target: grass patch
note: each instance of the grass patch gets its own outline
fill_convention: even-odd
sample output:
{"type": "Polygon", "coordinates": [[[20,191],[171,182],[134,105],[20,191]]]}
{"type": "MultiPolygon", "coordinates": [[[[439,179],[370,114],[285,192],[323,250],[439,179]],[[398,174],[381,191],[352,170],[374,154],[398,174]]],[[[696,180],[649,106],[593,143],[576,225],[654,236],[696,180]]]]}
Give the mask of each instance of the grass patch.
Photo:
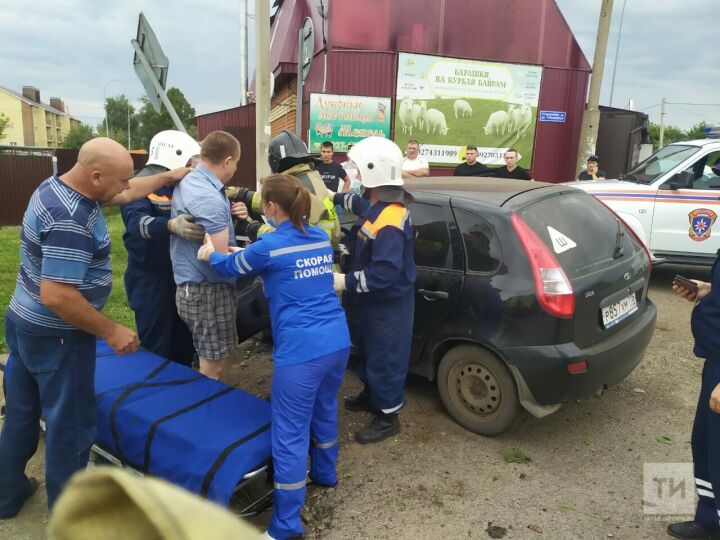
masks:
{"type": "MultiPolygon", "coordinates": [[[[111,257],[113,280],[113,289],[103,312],[117,322],[131,328],[135,328],[134,314],[129,308],[124,287],[123,279],[127,264],[127,253],[121,238],[125,228],[120,214],[119,207],[104,209],[112,246],[111,257]]],[[[7,346],[5,339],[5,329],[4,316],[15,288],[15,283],[19,266],[20,227],[0,227],[0,312],[3,316],[0,320],[0,353],[8,353],[7,346]]]]}
{"type": "Polygon", "coordinates": [[[524,452],[520,449],[515,448],[512,452],[504,454],[504,460],[508,463],[525,464],[532,461],[530,457],[524,454],[524,452]]]}

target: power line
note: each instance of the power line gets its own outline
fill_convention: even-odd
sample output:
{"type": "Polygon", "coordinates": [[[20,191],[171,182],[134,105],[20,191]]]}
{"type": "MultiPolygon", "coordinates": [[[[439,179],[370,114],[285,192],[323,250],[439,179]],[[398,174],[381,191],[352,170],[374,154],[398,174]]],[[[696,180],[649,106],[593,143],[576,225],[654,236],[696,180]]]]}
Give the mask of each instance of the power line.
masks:
{"type": "Polygon", "coordinates": [[[702,106],[706,107],[711,106],[720,106],[720,103],[693,103],[673,102],[666,102],[667,105],[677,105],[698,106],[702,106]]]}

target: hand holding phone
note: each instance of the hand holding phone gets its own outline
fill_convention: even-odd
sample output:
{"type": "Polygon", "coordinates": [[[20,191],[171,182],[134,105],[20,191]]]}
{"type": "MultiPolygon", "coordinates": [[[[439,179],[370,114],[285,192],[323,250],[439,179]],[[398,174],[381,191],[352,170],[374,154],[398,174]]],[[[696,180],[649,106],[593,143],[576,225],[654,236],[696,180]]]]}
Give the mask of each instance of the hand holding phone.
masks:
{"type": "Polygon", "coordinates": [[[673,280],[673,284],[679,286],[677,287],[682,287],[694,293],[698,293],[698,284],[694,281],[690,280],[690,279],[680,275],[676,275],[673,280]]]}

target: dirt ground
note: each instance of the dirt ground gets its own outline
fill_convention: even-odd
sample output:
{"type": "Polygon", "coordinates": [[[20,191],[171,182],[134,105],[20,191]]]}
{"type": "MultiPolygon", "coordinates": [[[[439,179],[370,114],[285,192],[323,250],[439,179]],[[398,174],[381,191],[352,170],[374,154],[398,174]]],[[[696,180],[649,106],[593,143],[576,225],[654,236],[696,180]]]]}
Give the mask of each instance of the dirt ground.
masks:
{"type": "MultiPolygon", "coordinates": [[[[509,433],[495,438],[480,437],[461,428],[445,414],[434,384],[412,376],[407,385],[407,405],[401,414],[402,434],[377,445],[359,446],[351,435],[370,418],[365,413],[340,412],[341,450],[338,487],[324,490],[310,486],[303,515],[308,539],[386,538],[441,539],[471,538],[634,539],[664,538],[666,523],[643,513],[643,463],[690,462],[690,430],[699,387],[701,362],[692,355],[692,338],[689,326],[691,304],[674,296],[669,288],[674,273],[707,280],[708,270],[664,265],[653,271],[650,296],[658,307],[658,327],[643,362],[627,380],[598,397],[564,404],[559,411],[541,421],[524,414],[509,433]],[[526,463],[508,463],[506,457],[511,453],[529,458],[526,463]]],[[[271,371],[268,351],[248,342],[231,372],[234,384],[258,394],[268,395],[271,371]]],[[[48,517],[44,493],[38,492],[14,520],[0,521],[0,539],[43,539],[48,517]]],[[[339,397],[354,394],[361,386],[355,374],[349,371],[339,397]]],[[[29,473],[43,478],[42,448],[30,463],[29,473]]],[[[252,520],[261,530],[269,523],[269,510],[252,520]]]]}

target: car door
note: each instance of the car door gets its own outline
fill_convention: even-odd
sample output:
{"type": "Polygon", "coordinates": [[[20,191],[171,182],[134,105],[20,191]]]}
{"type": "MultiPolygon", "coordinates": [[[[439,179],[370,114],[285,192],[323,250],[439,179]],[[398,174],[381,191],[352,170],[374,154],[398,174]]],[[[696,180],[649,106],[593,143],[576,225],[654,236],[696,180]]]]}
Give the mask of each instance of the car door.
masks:
{"type": "Polygon", "coordinates": [[[461,295],[463,284],[463,257],[458,232],[447,201],[435,202],[419,198],[409,206],[414,230],[414,255],[416,267],[415,298],[415,313],[411,357],[412,371],[425,373],[424,367],[417,364],[425,344],[451,312],[461,295]]]}
{"type": "Polygon", "coordinates": [[[650,245],[656,254],[669,253],[704,255],[714,255],[720,247],[720,232],[718,221],[720,213],[720,178],[711,171],[710,167],[720,160],[720,151],[702,152],[685,170],[691,173],[694,179],[691,187],[672,190],[667,182],[660,186],[657,192],[650,245]]]}

